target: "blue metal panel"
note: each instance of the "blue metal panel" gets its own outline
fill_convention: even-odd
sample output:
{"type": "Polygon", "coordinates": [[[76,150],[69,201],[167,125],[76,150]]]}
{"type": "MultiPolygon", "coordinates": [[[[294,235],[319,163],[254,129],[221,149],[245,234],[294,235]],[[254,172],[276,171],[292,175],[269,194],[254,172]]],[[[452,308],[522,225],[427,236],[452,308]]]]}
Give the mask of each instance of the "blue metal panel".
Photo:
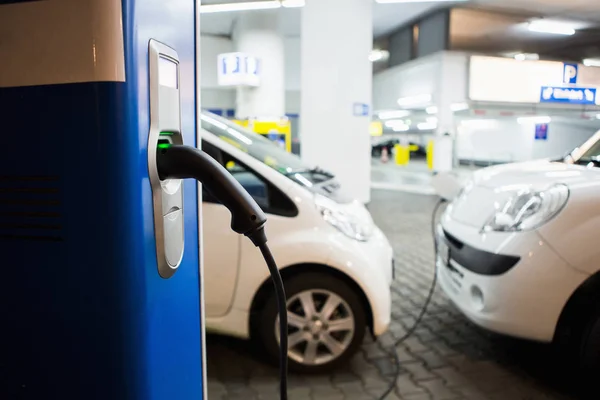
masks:
{"type": "Polygon", "coordinates": [[[194,1],[165,2],[157,0],[123,0],[123,21],[127,82],[99,82],[7,88],[0,88],[1,125],[5,151],[0,158],[0,261],[3,273],[0,283],[0,314],[3,318],[0,345],[0,398],[81,400],[86,399],[128,399],[202,399],[201,339],[196,185],[192,182],[185,183],[186,247],[182,264],[172,279],[161,279],[157,272],[146,151],[149,123],[148,84],[148,40],[154,38],[176,49],[181,59],[182,101],[182,124],[186,144],[195,144],[195,88],[194,1]]]}

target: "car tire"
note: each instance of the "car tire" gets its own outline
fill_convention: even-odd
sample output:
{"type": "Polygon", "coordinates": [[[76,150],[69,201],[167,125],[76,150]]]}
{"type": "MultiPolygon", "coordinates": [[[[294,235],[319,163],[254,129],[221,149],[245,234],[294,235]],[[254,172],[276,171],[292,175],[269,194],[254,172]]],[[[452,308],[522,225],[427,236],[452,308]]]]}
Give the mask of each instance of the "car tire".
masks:
{"type": "MultiPolygon", "coordinates": [[[[343,280],[324,273],[307,273],[294,276],[284,282],[287,300],[289,329],[288,330],[288,362],[290,371],[301,373],[318,373],[334,369],[348,360],[363,342],[367,324],[365,308],[359,294],[343,280]]],[[[279,346],[278,313],[275,295],[272,291],[254,324],[256,334],[270,360],[276,364],[279,359],[279,346]]]]}
{"type": "Polygon", "coordinates": [[[596,310],[591,318],[586,323],[581,335],[578,345],[578,357],[579,365],[584,376],[597,376],[600,372],[600,310],[596,310]]]}

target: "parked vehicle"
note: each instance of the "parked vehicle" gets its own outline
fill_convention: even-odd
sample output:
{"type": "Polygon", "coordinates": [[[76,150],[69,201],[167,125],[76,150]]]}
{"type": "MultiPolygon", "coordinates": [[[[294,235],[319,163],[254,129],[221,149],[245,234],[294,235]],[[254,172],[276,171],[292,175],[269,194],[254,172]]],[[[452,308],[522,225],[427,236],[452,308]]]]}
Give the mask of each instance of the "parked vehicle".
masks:
{"type": "MultiPolygon", "coordinates": [[[[347,360],[361,344],[367,328],[376,336],[386,331],[390,322],[391,308],[390,286],[393,278],[393,252],[388,240],[375,224],[364,205],[348,197],[333,174],[305,164],[296,156],[278,147],[267,139],[214,114],[203,112],[201,116],[202,149],[227,168],[248,191],[268,215],[267,229],[271,247],[284,279],[288,307],[290,368],[297,371],[311,372],[329,369],[347,360]]],[[[229,211],[208,193],[203,192],[203,234],[206,324],[209,330],[243,338],[252,338],[261,343],[269,356],[276,360],[278,345],[277,311],[272,283],[260,252],[247,240],[232,232],[228,227],[229,211]]]]}
{"type": "Polygon", "coordinates": [[[545,160],[496,166],[480,170],[451,203],[443,215],[437,231],[439,242],[437,265],[440,284],[444,291],[467,317],[480,326],[500,333],[533,340],[566,344],[587,371],[600,370],[600,247],[597,239],[600,233],[600,131],[561,161],[545,160]]]}

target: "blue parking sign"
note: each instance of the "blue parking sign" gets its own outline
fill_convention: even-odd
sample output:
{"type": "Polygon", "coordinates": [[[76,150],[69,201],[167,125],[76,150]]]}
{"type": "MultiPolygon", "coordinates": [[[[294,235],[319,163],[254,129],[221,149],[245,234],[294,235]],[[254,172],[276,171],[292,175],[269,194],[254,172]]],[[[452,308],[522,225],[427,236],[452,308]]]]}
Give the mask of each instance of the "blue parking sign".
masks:
{"type": "Polygon", "coordinates": [[[578,69],[578,65],[573,63],[564,63],[563,66],[563,83],[568,84],[573,84],[577,83],[578,69]]]}

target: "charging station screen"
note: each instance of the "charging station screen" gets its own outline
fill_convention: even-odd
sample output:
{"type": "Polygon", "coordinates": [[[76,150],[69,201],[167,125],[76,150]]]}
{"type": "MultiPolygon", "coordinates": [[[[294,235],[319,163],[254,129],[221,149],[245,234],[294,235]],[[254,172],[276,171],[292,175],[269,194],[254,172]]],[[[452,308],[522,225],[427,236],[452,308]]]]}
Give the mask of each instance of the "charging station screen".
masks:
{"type": "Polygon", "coordinates": [[[159,83],[160,85],[176,89],[178,88],[178,84],[177,63],[174,62],[166,58],[160,57],[159,60],[158,70],[159,74],[159,83]]]}

